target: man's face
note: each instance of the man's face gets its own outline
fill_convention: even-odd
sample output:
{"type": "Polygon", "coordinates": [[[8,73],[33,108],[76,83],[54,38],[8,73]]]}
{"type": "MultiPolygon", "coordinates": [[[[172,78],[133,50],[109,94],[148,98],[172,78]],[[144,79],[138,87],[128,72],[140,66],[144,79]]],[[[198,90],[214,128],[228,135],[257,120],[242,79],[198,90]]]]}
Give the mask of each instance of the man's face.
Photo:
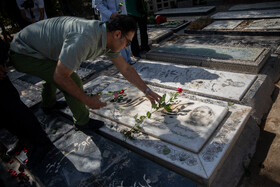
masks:
{"type": "Polygon", "coordinates": [[[124,48],[126,48],[130,45],[132,40],[135,33],[135,32],[132,31],[125,34],[122,34],[121,31],[115,31],[113,34],[113,41],[109,48],[114,52],[117,52],[124,48]]]}

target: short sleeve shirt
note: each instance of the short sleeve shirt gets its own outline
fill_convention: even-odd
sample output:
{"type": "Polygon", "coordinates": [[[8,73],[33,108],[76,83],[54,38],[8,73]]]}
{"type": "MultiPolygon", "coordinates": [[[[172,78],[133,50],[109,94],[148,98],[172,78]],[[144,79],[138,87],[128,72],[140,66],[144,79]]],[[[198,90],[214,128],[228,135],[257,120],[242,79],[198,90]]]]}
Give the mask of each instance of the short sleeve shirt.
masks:
{"type": "Polygon", "coordinates": [[[109,58],[115,58],[121,56],[120,52],[113,52],[106,47],[107,36],[106,25],[98,20],[88,20],[80,18],[70,17],[58,17],[40,21],[30,25],[19,32],[20,33],[15,34],[13,41],[11,43],[11,50],[18,53],[41,59],[46,59],[59,60],[67,67],[72,70],[78,69],[82,61],[93,59],[104,54],[109,58]]]}

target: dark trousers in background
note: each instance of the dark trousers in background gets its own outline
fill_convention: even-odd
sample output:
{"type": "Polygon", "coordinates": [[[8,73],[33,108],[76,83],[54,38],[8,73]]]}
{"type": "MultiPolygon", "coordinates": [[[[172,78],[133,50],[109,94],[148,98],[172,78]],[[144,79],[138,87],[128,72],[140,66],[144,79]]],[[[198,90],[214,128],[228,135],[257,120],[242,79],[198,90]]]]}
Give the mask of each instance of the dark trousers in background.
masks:
{"type": "Polygon", "coordinates": [[[147,17],[139,17],[133,16],[133,17],[136,21],[138,25],[140,32],[141,47],[140,48],[137,36],[137,31],[135,34],[132,40],[131,46],[131,50],[134,56],[140,57],[140,51],[149,51],[150,49],[150,48],[148,44],[147,24],[147,17]]]}
{"type": "Polygon", "coordinates": [[[26,145],[34,144],[37,145],[43,145],[50,142],[45,132],[42,128],[41,125],[36,117],[32,112],[21,100],[18,92],[11,82],[8,77],[7,77],[0,81],[0,115],[1,117],[0,128],[5,128],[11,133],[18,137],[19,141],[26,145]]]}

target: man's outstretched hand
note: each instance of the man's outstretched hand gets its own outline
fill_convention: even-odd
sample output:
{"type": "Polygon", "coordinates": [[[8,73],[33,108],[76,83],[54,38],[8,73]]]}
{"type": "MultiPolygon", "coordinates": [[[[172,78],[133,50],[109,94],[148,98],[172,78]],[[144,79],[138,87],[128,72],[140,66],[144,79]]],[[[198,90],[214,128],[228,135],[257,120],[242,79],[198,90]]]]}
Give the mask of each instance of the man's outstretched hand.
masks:
{"type": "Polygon", "coordinates": [[[87,106],[91,108],[92,109],[100,109],[106,106],[107,104],[100,101],[100,96],[89,96],[90,98],[87,104],[87,106]]]}
{"type": "Polygon", "coordinates": [[[150,100],[152,105],[160,102],[160,100],[161,96],[151,90],[149,90],[146,95],[146,97],[150,100]]]}

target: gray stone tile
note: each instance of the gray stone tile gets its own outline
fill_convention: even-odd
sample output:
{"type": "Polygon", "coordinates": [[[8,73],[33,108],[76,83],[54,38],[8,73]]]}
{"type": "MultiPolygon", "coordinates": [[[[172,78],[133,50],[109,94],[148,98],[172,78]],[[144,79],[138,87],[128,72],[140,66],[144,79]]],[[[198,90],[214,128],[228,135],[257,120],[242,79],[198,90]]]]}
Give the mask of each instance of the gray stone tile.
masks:
{"type": "Polygon", "coordinates": [[[246,27],[245,28],[245,29],[256,30],[273,30],[278,29],[279,31],[280,27],[280,18],[278,19],[266,19],[256,20],[251,23],[246,27]]]}
{"type": "Polygon", "coordinates": [[[272,18],[279,18],[280,16],[280,9],[272,9],[270,10],[259,10],[241,11],[221,12],[219,12],[210,17],[217,20],[228,19],[255,19],[272,18]]]}
{"type": "Polygon", "coordinates": [[[243,20],[225,20],[221,21],[216,21],[209,25],[203,28],[203,30],[207,30],[218,29],[216,30],[223,29],[233,29],[239,25],[239,24],[243,22],[243,20]]]}
{"type": "Polygon", "coordinates": [[[228,9],[231,11],[244,10],[252,10],[267,9],[271,9],[280,8],[280,1],[276,2],[266,2],[262,3],[248,4],[241,4],[235,5],[228,9]]]}
{"type": "Polygon", "coordinates": [[[160,11],[154,13],[155,15],[170,16],[174,16],[191,15],[202,15],[207,14],[212,11],[215,10],[215,6],[202,6],[204,7],[200,7],[182,8],[164,9],[160,11]]]}
{"type": "Polygon", "coordinates": [[[169,62],[173,62],[177,64],[192,65],[207,67],[224,70],[230,71],[234,71],[254,73],[258,73],[263,66],[270,55],[270,48],[244,47],[239,47],[220,45],[199,44],[193,43],[189,43],[188,37],[183,36],[181,37],[173,38],[158,47],[153,49],[146,54],[146,58],[152,60],[169,62]]]}

